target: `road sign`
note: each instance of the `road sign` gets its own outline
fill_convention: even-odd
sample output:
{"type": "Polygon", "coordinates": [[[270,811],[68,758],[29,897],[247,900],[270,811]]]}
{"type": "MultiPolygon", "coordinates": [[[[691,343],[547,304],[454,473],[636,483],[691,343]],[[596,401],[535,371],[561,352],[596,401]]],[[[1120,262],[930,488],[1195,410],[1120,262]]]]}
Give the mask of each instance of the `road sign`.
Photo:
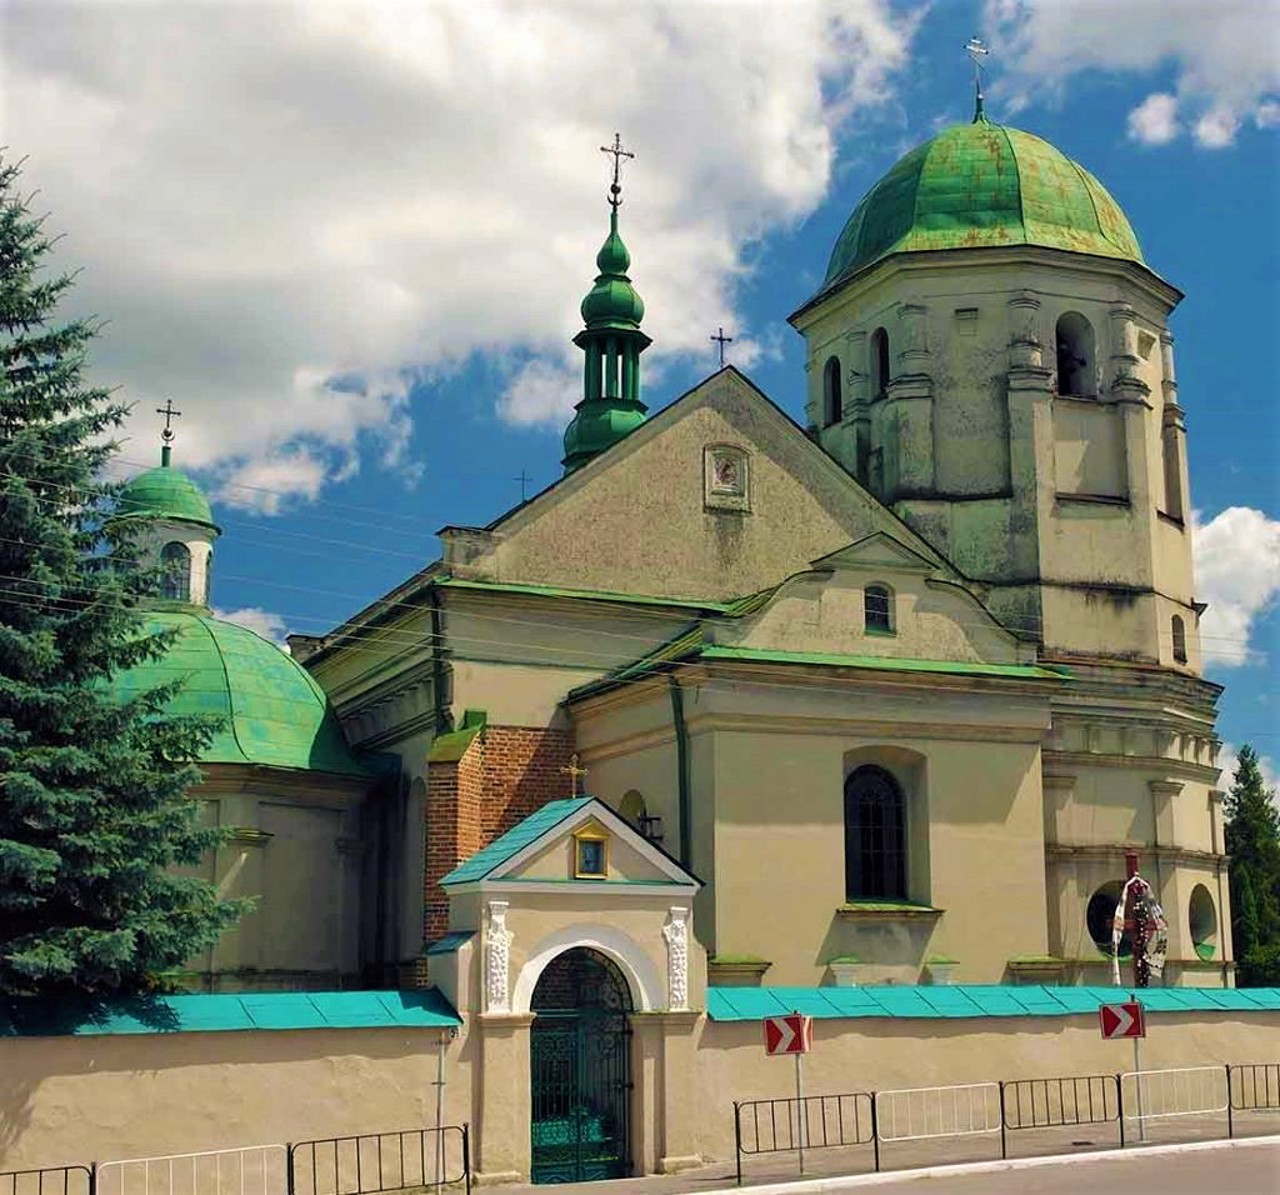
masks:
{"type": "Polygon", "coordinates": [[[1111,1005],[1101,1005],[1099,1010],[1102,1039],[1109,1040],[1145,1037],[1145,1022],[1142,1004],[1135,1001],[1111,1005]]]}
{"type": "Polygon", "coordinates": [[[811,1049],[812,1039],[812,1017],[800,1014],[785,1015],[765,1018],[763,1022],[766,1055],[797,1055],[806,1053],[811,1049]]]}

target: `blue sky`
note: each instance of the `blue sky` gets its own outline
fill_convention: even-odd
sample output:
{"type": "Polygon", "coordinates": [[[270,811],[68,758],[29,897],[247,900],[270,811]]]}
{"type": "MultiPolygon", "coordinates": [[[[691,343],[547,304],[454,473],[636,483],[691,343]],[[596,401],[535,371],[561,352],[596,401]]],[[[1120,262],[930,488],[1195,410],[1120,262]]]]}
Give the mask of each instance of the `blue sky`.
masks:
{"type": "Polygon", "coordinates": [[[1151,266],[1188,295],[1173,319],[1181,400],[1187,411],[1193,500],[1202,524],[1199,592],[1215,604],[1204,631],[1226,686],[1219,733],[1280,758],[1275,701],[1280,569],[1280,502],[1274,464],[1280,408],[1271,357],[1280,320],[1280,195],[1275,4],[1018,0],[965,3],[513,5],[430,3],[424,6],[264,6],[8,5],[5,42],[7,138],[66,238],[60,260],[85,267],[76,300],[110,320],[93,369],[139,405],[124,460],[148,464],[156,451],[154,408],[171,394],[180,410],[178,455],[219,498],[215,604],[269,631],[322,632],[436,557],[441,524],[484,524],[519,499],[522,471],[535,491],[559,476],[560,438],[577,387],[576,312],[607,224],[605,143],[617,128],[638,157],[626,170],[623,226],[655,346],[646,357],[646,401],[656,410],[713,370],[716,326],[737,337],[728,354],[786,411],[803,420],[801,341],[784,320],[819,284],[831,245],[859,196],[909,147],[972,111],[964,42],[979,32],[994,46],[987,87],[989,115],[1047,138],[1098,176],[1127,211],[1151,266]]]}

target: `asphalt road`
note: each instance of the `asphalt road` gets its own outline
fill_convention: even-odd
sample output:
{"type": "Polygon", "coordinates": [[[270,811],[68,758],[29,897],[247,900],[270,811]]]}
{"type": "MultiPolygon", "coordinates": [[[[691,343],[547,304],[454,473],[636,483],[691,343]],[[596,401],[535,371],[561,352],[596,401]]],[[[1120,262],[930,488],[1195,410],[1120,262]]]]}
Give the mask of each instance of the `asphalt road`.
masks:
{"type": "Polygon", "coordinates": [[[1099,1160],[1079,1160],[1070,1158],[1029,1169],[990,1172],[953,1177],[897,1175],[891,1184],[867,1186],[868,1192],[882,1190],[887,1194],[926,1192],[930,1195],[1135,1195],[1280,1195],[1280,1144],[1260,1143],[1185,1153],[1144,1155],[1140,1149],[1099,1160]]]}

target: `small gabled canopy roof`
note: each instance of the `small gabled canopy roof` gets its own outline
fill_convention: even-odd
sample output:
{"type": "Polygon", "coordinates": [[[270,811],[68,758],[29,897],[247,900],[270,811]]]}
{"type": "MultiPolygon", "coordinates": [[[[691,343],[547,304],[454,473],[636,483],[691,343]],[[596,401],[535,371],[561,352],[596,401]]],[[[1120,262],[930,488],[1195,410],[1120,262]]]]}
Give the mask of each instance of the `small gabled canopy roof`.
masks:
{"type": "MultiPolygon", "coordinates": [[[[526,860],[537,854],[555,839],[567,834],[588,821],[601,823],[647,859],[666,878],[655,882],[687,887],[700,886],[701,882],[664,851],[644,837],[607,805],[595,797],[584,796],[549,802],[455,868],[440,880],[442,886],[451,887],[467,883],[501,880],[526,860]]],[[[599,887],[599,881],[586,881],[589,886],[599,887]]]]}

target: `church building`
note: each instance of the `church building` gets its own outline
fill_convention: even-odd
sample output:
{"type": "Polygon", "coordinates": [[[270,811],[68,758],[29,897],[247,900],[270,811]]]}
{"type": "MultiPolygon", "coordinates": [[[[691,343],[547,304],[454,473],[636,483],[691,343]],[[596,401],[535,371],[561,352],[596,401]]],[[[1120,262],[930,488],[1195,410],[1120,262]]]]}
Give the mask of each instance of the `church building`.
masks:
{"type": "Polygon", "coordinates": [[[180,701],[230,718],[206,759],[203,797],[238,834],[209,872],[226,894],[261,894],[260,909],[193,970],[204,987],[432,987],[456,1008],[462,1027],[451,1054],[486,1178],[582,1179],[698,1164],[703,1123],[693,1075],[714,1077],[750,1049],[714,1019],[744,1020],[772,988],[783,1012],[821,1002],[851,1010],[970,984],[1057,990],[1111,983],[1113,918],[1132,851],[1168,920],[1165,987],[1233,986],[1213,684],[1203,678],[1192,562],[1186,435],[1168,320],[1182,295],[1149,266],[1124,212],[1091,173],[1036,136],[987,121],[980,104],[973,123],[948,128],[904,156],[852,209],[820,287],[790,318],[807,347],[803,427],[731,365],[651,415],[641,385],[645,314],[620,226],[617,156],[596,280],[582,303],[583,394],[564,436],[563,477],[485,526],[443,526],[441,556],[325,636],[290,636],[291,656],[207,611],[208,561],[217,533],[206,501],[167,460],[130,486],[125,517],[147,517],[150,549],[172,567],[172,588],[152,618],[181,632],[168,668],[195,675],[180,701]],[[590,1042],[594,1087],[563,1079],[590,1042]]]}

